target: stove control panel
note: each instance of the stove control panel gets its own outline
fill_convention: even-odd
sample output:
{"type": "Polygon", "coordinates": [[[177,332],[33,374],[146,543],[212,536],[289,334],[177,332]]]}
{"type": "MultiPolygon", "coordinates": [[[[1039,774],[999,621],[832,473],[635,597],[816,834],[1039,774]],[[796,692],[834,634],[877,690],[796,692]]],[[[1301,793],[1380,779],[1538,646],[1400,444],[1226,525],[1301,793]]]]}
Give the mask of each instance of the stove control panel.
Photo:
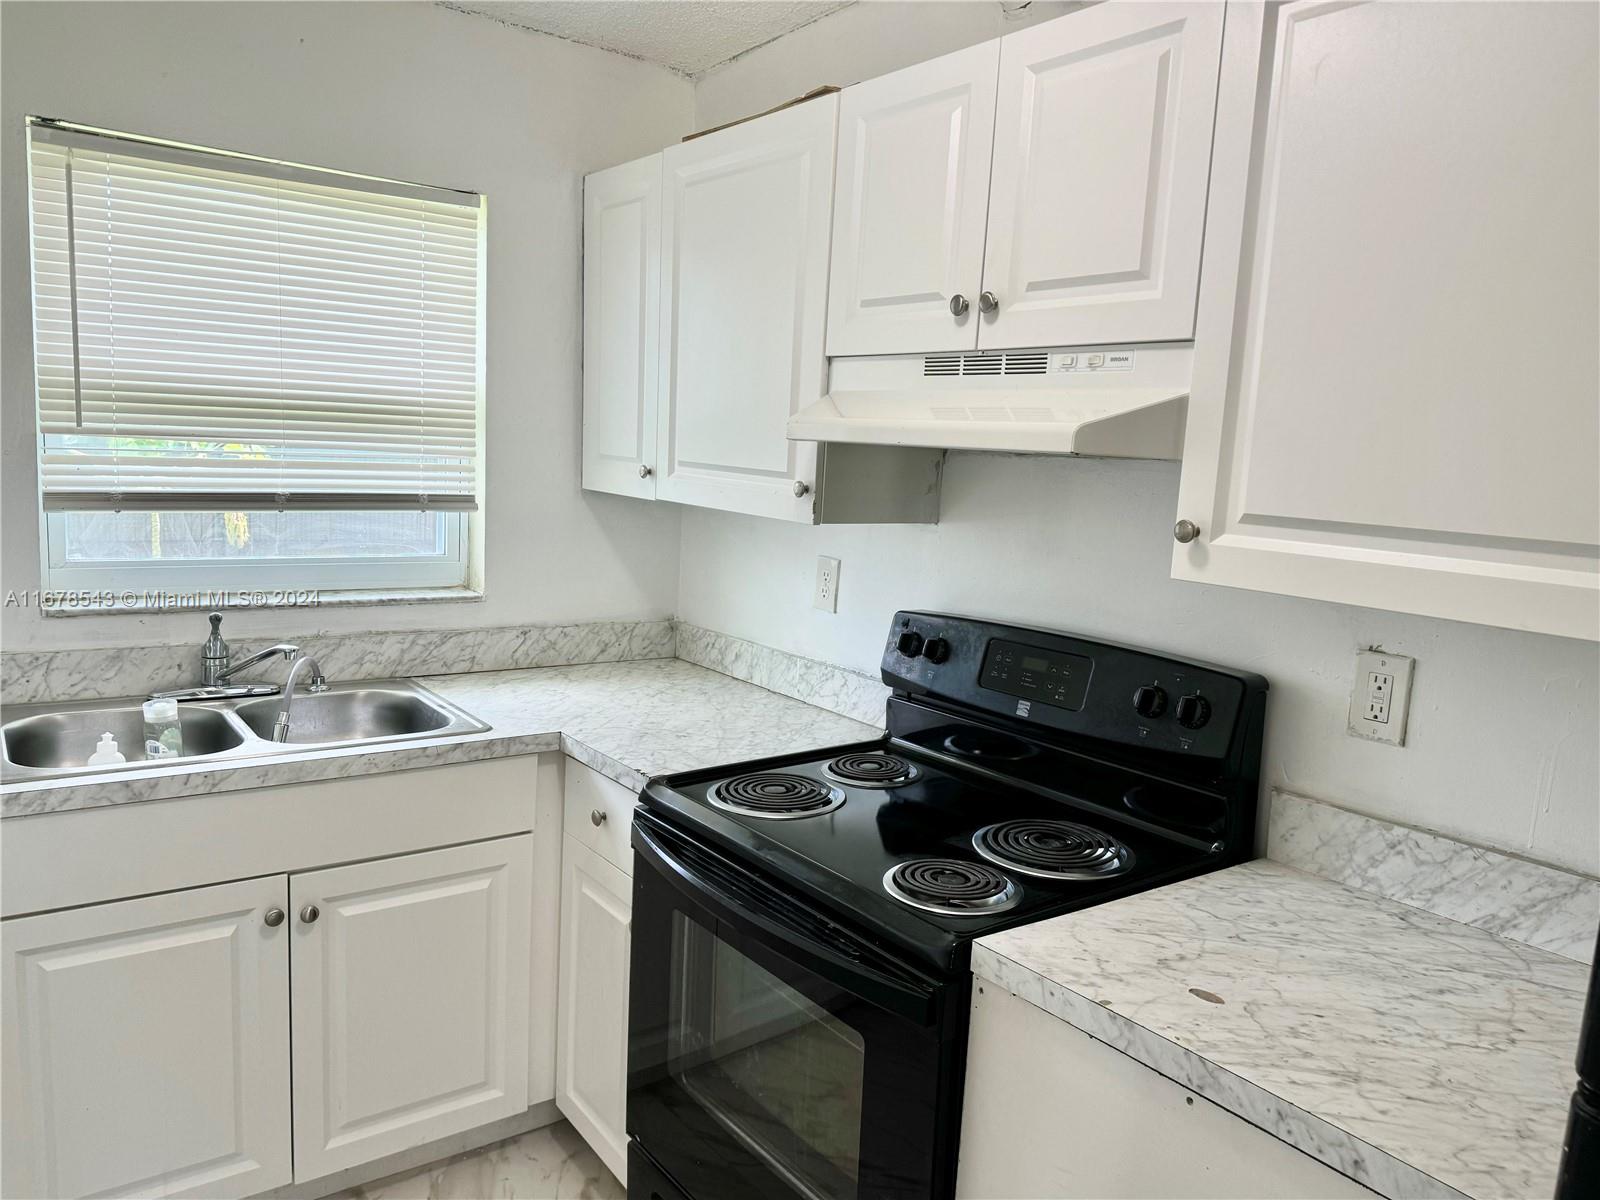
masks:
{"type": "Polygon", "coordinates": [[[909,611],[895,614],[881,667],[884,681],[903,694],[932,696],[1004,717],[1148,750],[1217,758],[1227,755],[1250,693],[1266,690],[1266,681],[1255,675],[1049,631],[1031,630],[954,616],[909,611]]]}
{"type": "Polygon", "coordinates": [[[1078,711],[1083,706],[1093,665],[1085,656],[1039,648],[996,638],[990,640],[985,653],[979,681],[984,688],[1031,700],[1036,700],[1071,711],[1078,711]]]}

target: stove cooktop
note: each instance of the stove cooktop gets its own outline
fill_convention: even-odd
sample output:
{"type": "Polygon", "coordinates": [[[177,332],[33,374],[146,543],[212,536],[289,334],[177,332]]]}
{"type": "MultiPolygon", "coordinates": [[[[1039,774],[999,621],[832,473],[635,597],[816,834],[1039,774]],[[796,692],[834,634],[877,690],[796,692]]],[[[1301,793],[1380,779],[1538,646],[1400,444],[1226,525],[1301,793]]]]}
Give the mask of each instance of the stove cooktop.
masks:
{"type": "Polygon", "coordinates": [[[990,932],[1088,906],[1222,864],[1212,837],[1177,834],[1154,829],[1147,813],[1162,795],[1171,809],[1202,807],[1177,789],[1035,748],[1035,756],[1053,764],[1054,795],[1046,795],[889,739],[681,775],[652,783],[641,798],[648,809],[731,852],[738,860],[798,885],[824,908],[943,968],[960,966],[966,942],[990,932]],[[866,766],[864,781],[845,781],[854,765],[866,766]]]}
{"type": "Polygon", "coordinates": [[[1267,683],[1258,676],[1067,635],[941,614],[897,612],[886,643],[881,676],[894,690],[887,703],[884,739],[681,774],[650,781],[641,798],[646,808],[681,831],[778,882],[784,891],[885,945],[947,971],[965,970],[971,941],[993,931],[1088,907],[1250,857],[1267,683]]]}

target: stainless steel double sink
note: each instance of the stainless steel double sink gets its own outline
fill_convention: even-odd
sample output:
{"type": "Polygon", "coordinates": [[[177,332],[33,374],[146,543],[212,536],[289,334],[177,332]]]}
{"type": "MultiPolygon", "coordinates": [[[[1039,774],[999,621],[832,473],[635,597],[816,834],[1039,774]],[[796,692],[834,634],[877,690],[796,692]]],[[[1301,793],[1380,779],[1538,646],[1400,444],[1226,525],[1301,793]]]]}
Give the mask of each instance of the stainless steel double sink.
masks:
{"type": "MultiPolygon", "coordinates": [[[[272,742],[271,734],[283,697],[179,703],[184,754],[158,760],[165,765],[216,764],[403,740],[447,737],[486,731],[491,727],[411,680],[341,682],[320,693],[298,691],[291,702],[288,741],[272,742]]],[[[94,702],[7,706],[0,710],[0,779],[15,782],[152,769],[156,761],[146,758],[141,700],[120,699],[94,702]],[[104,732],[112,732],[127,763],[91,767],[86,762],[104,732]]]]}

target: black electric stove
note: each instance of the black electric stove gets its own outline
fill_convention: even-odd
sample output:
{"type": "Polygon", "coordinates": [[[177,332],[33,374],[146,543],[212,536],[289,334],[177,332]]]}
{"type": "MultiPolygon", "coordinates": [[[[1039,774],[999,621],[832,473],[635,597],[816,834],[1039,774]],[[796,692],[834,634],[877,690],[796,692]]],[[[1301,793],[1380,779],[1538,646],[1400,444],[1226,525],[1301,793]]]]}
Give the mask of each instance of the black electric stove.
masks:
{"type": "Polygon", "coordinates": [[[1250,858],[1267,683],[1258,676],[1066,635],[930,613],[897,613],[883,657],[882,677],[892,687],[883,739],[658,778],[645,789],[636,827],[629,1095],[630,1173],[645,1181],[629,1195],[724,1200],[753,1195],[831,1200],[952,1195],[973,939],[1114,899],[1250,858]]]}

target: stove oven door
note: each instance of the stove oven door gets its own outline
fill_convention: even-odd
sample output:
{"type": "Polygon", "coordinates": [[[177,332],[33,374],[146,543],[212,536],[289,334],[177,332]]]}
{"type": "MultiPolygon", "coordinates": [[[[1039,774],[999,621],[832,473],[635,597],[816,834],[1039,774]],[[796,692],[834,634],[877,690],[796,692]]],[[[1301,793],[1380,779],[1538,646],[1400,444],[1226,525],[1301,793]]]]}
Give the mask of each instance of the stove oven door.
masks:
{"type": "Polygon", "coordinates": [[[926,978],[737,864],[641,812],[632,828],[635,857],[631,974],[628,1128],[631,1139],[694,1200],[926,1200],[952,1191],[962,1046],[940,1032],[941,1016],[966,999],[963,988],[926,978]]]}

